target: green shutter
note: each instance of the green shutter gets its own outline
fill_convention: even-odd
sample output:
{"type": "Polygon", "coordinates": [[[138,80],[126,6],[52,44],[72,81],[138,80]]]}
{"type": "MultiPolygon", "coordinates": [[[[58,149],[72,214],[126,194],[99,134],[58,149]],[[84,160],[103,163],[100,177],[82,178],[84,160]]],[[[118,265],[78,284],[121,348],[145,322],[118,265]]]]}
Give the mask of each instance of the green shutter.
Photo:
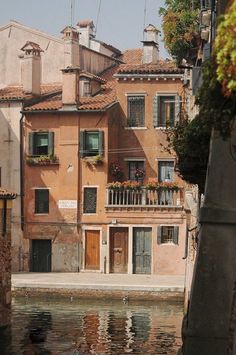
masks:
{"type": "Polygon", "coordinates": [[[162,226],[158,226],[157,231],[157,244],[161,244],[162,242],[162,226]]]}
{"type": "Polygon", "coordinates": [[[104,133],[103,131],[99,131],[99,155],[103,156],[104,154],[104,133]]]}
{"type": "Polygon", "coordinates": [[[179,236],[179,227],[178,226],[174,226],[174,235],[173,240],[174,244],[178,245],[179,241],[178,242],[179,236]]]}
{"type": "Polygon", "coordinates": [[[48,132],[48,155],[53,155],[54,153],[54,132],[48,132]]]}
{"type": "Polygon", "coordinates": [[[154,127],[158,127],[158,106],[159,96],[157,95],[153,97],[153,125],[154,127]]]}
{"type": "Polygon", "coordinates": [[[28,153],[30,156],[34,155],[34,137],[35,133],[34,132],[30,132],[32,133],[29,133],[29,144],[28,153]]]}
{"type": "Polygon", "coordinates": [[[175,100],[175,124],[179,122],[180,118],[181,101],[181,99],[179,95],[175,95],[174,102],[175,100]]]}
{"type": "Polygon", "coordinates": [[[80,131],[80,140],[79,144],[80,150],[80,157],[84,157],[85,155],[85,131],[80,131]]]}

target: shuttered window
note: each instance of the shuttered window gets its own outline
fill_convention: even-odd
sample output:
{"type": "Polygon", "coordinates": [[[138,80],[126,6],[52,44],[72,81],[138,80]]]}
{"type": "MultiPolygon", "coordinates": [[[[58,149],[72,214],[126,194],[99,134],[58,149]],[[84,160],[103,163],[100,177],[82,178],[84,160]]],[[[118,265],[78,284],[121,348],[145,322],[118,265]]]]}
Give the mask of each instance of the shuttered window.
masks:
{"type": "Polygon", "coordinates": [[[159,226],[158,228],[157,243],[160,244],[168,244],[170,243],[178,245],[179,239],[179,227],[177,226],[159,226]]]}
{"type": "Polygon", "coordinates": [[[31,156],[52,155],[53,155],[54,151],[54,132],[33,132],[29,133],[29,155],[31,156]]]}
{"type": "Polygon", "coordinates": [[[179,121],[180,113],[180,108],[181,110],[180,103],[181,103],[180,98],[178,95],[156,95],[153,99],[153,123],[154,127],[172,127],[179,121]]]}
{"type": "Polygon", "coordinates": [[[128,108],[128,118],[127,122],[129,127],[143,127],[145,123],[145,97],[143,96],[128,96],[128,104],[127,102],[128,108]]]}
{"type": "Polygon", "coordinates": [[[81,131],[80,134],[80,156],[83,157],[95,156],[100,155],[104,155],[104,132],[102,131],[81,131]]]}

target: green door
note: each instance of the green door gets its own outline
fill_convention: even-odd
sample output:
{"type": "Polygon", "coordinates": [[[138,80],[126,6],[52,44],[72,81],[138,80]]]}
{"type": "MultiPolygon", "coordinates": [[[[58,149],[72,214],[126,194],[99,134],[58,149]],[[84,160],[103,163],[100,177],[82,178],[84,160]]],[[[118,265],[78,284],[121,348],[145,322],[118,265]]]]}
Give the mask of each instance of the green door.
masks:
{"type": "Polygon", "coordinates": [[[133,230],[133,265],[134,267],[133,272],[136,274],[150,274],[151,272],[151,244],[152,229],[150,228],[135,227],[133,230]]]}
{"type": "Polygon", "coordinates": [[[32,240],[32,271],[35,272],[50,272],[51,270],[51,240],[32,240]]]}

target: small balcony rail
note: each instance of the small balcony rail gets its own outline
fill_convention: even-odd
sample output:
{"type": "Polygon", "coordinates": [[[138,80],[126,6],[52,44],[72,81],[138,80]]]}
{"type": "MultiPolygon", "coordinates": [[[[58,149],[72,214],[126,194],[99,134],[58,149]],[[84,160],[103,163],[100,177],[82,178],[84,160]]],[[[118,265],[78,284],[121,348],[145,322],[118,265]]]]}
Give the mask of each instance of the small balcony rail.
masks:
{"type": "Polygon", "coordinates": [[[176,190],[164,188],[160,188],[156,190],[149,189],[145,187],[140,187],[142,188],[136,190],[128,189],[117,189],[107,188],[107,207],[131,207],[165,207],[163,206],[181,207],[183,204],[183,187],[176,190]]]}

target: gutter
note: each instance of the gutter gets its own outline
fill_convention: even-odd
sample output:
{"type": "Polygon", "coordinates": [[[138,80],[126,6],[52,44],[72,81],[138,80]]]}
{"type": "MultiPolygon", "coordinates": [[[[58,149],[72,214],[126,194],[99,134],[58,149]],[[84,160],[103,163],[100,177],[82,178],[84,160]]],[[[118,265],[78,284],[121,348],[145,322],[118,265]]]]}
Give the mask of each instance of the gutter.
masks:
{"type": "Polygon", "coordinates": [[[24,178],[23,169],[24,166],[23,161],[24,153],[23,148],[24,150],[23,143],[23,122],[24,114],[22,113],[20,120],[20,190],[21,208],[21,229],[23,232],[24,228],[24,219],[25,221],[24,212],[24,189],[23,176],[24,178]]]}

